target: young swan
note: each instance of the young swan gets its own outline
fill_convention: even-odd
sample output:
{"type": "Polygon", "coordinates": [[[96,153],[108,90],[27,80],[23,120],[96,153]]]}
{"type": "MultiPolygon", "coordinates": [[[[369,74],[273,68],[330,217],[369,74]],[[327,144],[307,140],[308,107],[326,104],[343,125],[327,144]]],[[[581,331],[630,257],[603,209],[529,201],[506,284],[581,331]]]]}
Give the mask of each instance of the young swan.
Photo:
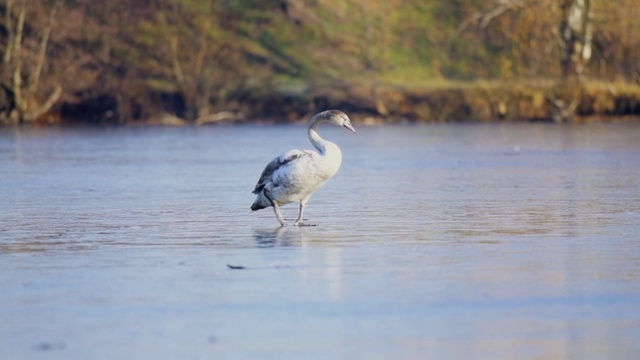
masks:
{"type": "Polygon", "coordinates": [[[317,151],[293,149],[279,156],[269,163],[262,173],[253,191],[257,196],[250,209],[254,211],[269,207],[273,207],[276,216],[282,227],[286,226],[286,222],[282,216],[279,207],[288,203],[300,201],[299,215],[293,226],[312,226],[301,222],[305,206],[312,194],[332,177],[336,174],[341,164],[342,156],[340,148],[335,144],[320,137],[317,129],[321,123],[328,123],[344,127],[355,132],[347,115],[339,110],[327,110],[317,114],[308,122],[308,138],[317,151]]]}

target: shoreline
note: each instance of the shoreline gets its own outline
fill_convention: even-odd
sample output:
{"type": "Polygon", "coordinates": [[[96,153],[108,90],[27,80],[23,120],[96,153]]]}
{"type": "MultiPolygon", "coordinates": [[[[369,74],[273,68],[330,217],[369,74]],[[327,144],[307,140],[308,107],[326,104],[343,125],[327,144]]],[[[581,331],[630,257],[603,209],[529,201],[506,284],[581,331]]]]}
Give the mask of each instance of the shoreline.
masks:
{"type": "MultiPolygon", "coordinates": [[[[234,97],[212,104],[205,115],[189,120],[179,115],[185,109],[158,100],[158,95],[150,94],[147,99],[129,99],[135,106],[147,108],[142,117],[132,118],[121,115],[123,109],[115,94],[104,94],[79,100],[73,103],[64,102],[55,106],[51,111],[32,122],[14,123],[6,122],[0,125],[11,126],[33,125],[37,126],[114,125],[151,126],[155,125],[174,126],[246,123],[295,123],[304,122],[316,112],[332,108],[341,109],[350,115],[355,123],[367,125],[410,123],[468,122],[472,123],[515,122],[581,123],[590,122],[640,122],[640,86],[632,83],[590,81],[579,83],[538,82],[529,84],[516,81],[451,82],[429,86],[403,87],[395,85],[367,84],[359,83],[317,86],[304,86],[294,91],[274,88],[259,88],[238,94],[234,97]]],[[[181,94],[169,94],[177,98],[181,94]]]]}

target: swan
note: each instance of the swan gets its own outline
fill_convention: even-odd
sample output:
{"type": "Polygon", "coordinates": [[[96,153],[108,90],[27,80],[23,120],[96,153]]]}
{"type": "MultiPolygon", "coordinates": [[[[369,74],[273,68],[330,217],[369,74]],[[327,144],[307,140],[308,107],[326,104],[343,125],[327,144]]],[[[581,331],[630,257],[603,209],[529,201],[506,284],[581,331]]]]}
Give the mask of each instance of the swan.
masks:
{"type": "Polygon", "coordinates": [[[342,161],[341,149],[335,144],[322,138],[318,132],[319,124],[326,123],[341,126],[355,133],[349,118],[344,112],[337,110],[327,110],[314,115],[308,123],[308,138],[317,151],[293,149],[282,154],[269,163],[263,171],[252,193],[257,195],[251,207],[252,212],[272,206],[277,219],[282,227],[287,225],[280,211],[280,206],[293,202],[299,201],[299,215],[293,226],[314,226],[302,223],[303,209],[313,193],[337,173],[342,161]]]}

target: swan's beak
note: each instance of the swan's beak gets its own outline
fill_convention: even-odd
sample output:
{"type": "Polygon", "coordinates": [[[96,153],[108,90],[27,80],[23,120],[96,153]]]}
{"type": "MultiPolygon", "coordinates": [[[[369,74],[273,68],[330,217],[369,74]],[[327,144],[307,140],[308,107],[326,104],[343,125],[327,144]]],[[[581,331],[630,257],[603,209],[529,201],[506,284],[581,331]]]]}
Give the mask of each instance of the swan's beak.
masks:
{"type": "Polygon", "coordinates": [[[343,126],[351,131],[355,133],[356,132],[352,125],[349,123],[344,123],[344,125],[343,126]]]}

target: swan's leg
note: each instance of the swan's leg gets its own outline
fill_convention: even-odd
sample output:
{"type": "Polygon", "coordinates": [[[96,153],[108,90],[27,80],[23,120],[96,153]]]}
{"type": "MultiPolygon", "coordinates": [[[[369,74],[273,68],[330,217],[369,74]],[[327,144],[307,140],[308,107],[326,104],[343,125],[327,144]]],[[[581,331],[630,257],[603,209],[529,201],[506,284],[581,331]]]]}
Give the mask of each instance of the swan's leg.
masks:
{"type": "Polygon", "coordinates": [[[300,226],[302,225],[301,222],[303,216],[304,206],[305,208],[305,203],[302,199],[300,202],[299,213],[298,217],[295,222],[294,225],[295,226],[300,226]]]}
{"type": "Polygon", "coordinates": [[[283,227],[287,225],[286,221],[284,219],[281,214],[278,204],[275,202],[273,202],[273,204],[274,212],[278,220],[283,227]]]}
{"type": "Polygon", "coordinates": [[[316,226],[312,224],[310,224],[302,223],[302,220],[304,209],[308,200],[308,198],[304,199],[303,198],[300,202],[300,206],[299,215],[297,219],[294,224],[294,226],[316,226]]]}
{"type": "Polygon", "coordinates": [[[281,226],[286,226],[286,222],[282,216],[278,205],[276,201],[270,196],[270,192],[266,189],[265,188],[263,192],[265,196],[265,197],[269,200],[274,210],[274,212],[281,226]]]}

